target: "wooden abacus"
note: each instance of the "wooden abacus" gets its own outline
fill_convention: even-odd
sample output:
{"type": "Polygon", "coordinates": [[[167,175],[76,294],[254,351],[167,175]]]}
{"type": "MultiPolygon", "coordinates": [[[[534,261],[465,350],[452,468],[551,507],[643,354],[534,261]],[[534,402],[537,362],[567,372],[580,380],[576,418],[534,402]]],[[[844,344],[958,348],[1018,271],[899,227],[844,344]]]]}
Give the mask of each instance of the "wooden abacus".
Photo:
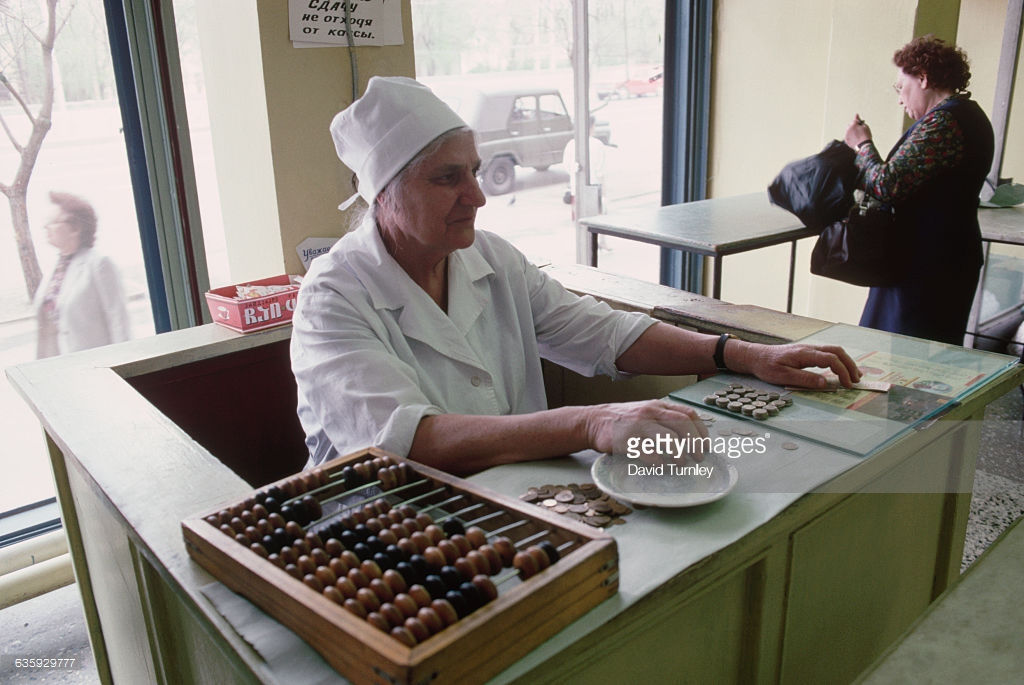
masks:
{"type": "Polygon", "coordinates": [[[615,540],[601,531],[372,447],[263,487],[244,500],[182,522],[188,554],[219,580],[301,636],[350,681],[413,684],[479,681],[492,677],[618,590],[618,561],[615,540]]]}

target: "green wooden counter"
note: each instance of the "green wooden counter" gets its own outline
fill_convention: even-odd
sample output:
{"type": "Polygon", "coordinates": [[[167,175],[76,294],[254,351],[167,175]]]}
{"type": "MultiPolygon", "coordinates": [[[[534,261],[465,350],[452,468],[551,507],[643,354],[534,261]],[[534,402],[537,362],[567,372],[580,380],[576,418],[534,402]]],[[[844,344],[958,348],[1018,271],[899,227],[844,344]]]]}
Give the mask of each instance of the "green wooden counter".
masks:
{"type": "MultiPolygon", "coordinates": [[[[619,543],[620,591],[497,677],[496,682],[778,682],[849,682],[881,653],[957,578],[984,405],[1021,382],[1020,368],[1010,368],[973,389],[937,421],[901,437],[871,457],[849,464],[817,492],[735,492],[716,504],[685,510],[639,509],[611,531],[619,543]],[[911,493],[901,486],[923,472],[939,480],[911,493]]],[[[10,368],[9,378],[37,414],[47,436],[60,501],[99,671],[106,683],[292,683],[341,681],[308,646],[246,602],[235,599],[187,556],[180,521],[244,496],[256,487],[299,470],[305,459],[288,362],[289,327],[243,336],[213,325],[10,368]]],[[[681,325],[734,332],[750,339],[785,340],[822,332],[829,324],[716,301],[583,268],[550,270],[572,289],[596,294],[619,307],[649,311],[681,325]]],[[[638,396],[657,397],[688,383],[687,379],[636,379],[622,383],[591,382],[551,368],[547,378],[554,403],[638,396]]],[[[513,496],[546,481],[587,481],[590,453],[548,462],[501,467],[476,475],[472,480],[513,496]]],[[[837,457],[827,446],[818,446],[819,453],[823,464],[837,457]]]]}

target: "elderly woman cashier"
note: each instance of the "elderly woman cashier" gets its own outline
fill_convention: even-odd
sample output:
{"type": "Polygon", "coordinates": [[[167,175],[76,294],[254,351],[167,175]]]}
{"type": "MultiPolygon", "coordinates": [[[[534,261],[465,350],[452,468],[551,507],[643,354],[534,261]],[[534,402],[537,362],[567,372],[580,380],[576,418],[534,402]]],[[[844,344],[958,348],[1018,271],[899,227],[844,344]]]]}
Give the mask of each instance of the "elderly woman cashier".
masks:
{"type": "Polygon", "coordinates": [[[421,83],[403,77],[373,77],[363,97],[336,116],[330,127],[340,159],[356,172],[359,193],[371,207],[362,224],[339,240],[329,253],[314,260],[303,283],[293,320],[292,365],[298,386],[299,412],[313,464],[371,445],[462,475],[497,464],[563,455],[587,448],[610,452],[614,423],[621,420],[684,421],[688,431],[707,435],[694,411],[676,403],[658,401],[547,409],[540,362],[542,357],[586,375],[711,373],[719,366],[782,384],[812,385],[825,380],[802,367],[828,367],[847,385],[861,375],[848,355],[837,347],[765,346],[684,331],[637,313],[619,312],[589,297],[576,297],[542,272],[503,239],[475,228],[476,210],[486,202],[475,177],[480,163],[472,133],[460,118],[421,83]]]}

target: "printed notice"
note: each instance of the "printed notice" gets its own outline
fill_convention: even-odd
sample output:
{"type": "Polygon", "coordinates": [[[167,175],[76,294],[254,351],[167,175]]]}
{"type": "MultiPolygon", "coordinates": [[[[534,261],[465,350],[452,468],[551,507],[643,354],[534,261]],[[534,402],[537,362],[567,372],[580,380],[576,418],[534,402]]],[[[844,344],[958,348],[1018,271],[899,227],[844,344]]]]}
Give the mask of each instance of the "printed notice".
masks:
{"type": "Polygon", "coordinates": [[[403,45],[401,0],[347,0],[343,2],[330,0],[289,0],[289,26],[290,38],[296,47],[367,46],[403,45]]]}

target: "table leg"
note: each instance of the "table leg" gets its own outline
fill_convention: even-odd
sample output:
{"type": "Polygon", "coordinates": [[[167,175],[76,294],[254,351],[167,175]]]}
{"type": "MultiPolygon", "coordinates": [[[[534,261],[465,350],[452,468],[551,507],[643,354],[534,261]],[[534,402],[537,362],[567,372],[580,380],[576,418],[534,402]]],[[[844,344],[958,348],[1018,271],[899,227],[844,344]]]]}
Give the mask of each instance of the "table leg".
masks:
{"type": "Polygon", "coordinates": [[[712,297],[715,299],[721,299],[722,266],[722,255],[715,255],[714,260],[714,267],[713,286],[712,297]]]}
{"type": "Polygon", "coordinates": [[[592,267],[598,267],[598,234],[588,230],[588,237],[587,241],[588,249],[588,265],[592,267]]]}
{"type": "Polygon", "coordinates": [[[795,270],[795,262],[797,247],[797,241],[793,240],[791,244],[791,256],[788,282],[787,305],[786,313],[792,313],[793,296],[794,292],[795,270]]]}

